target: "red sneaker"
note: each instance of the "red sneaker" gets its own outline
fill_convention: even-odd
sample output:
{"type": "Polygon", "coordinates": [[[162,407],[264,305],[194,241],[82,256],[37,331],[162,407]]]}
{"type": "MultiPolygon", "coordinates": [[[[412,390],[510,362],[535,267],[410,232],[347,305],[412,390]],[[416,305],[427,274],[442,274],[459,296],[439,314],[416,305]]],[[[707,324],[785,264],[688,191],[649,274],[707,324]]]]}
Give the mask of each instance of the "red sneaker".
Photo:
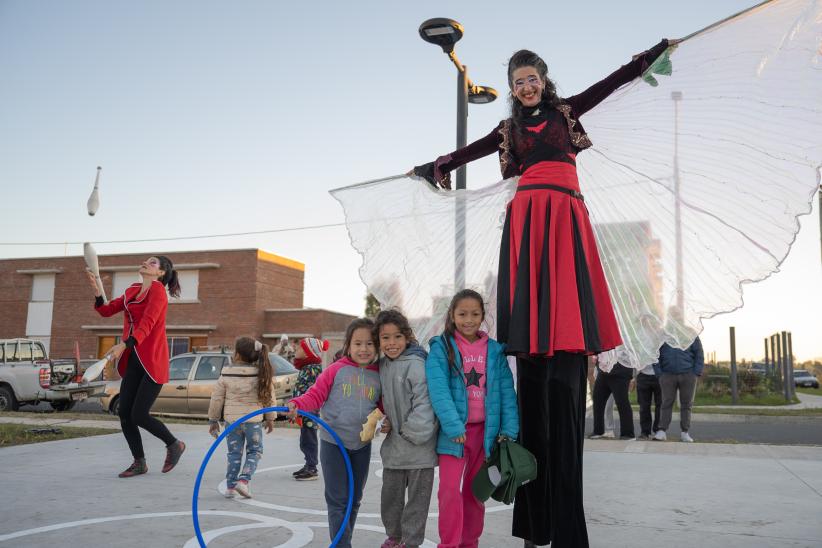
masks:
{"type": "Polygon", "coordinates": [[[125,470],[117,476],[121,478],[126,478],[144,474],[148,472],[146,461],[144,457],[140,459],[135,459],[133,463],[125,470]]]}
{"type": "Polygon", "coordinates": [[[186,447],[182,441],[178,440],[167,447],[167,455],[162,469],[162,473],[168,473],[175,467],[184,451],[186,447]]]}

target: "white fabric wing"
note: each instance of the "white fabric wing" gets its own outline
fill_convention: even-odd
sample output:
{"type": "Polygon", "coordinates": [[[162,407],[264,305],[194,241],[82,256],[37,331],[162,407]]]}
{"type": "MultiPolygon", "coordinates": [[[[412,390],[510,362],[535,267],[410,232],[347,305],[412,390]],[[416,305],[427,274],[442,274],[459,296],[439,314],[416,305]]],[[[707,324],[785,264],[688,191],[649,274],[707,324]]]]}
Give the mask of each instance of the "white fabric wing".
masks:
{"type": "MultiPolygon", "coordinates": [[[[798,216],[809,213],[813,195],[819,185],[822,152],[822,0],[774,0],[698,34],[669,50],[673,75],[656,77],[656,88],[639,79],[618,90],[581,119],[594,145],[577,157],[580,183],[596,234],[624,344],[608,357],[638,368],[655,361],[662,341],[683,348],[702,330],[702,319],[741,307],[743,284],[761,280],[778,270],[799,230],[798,216]]],[[[467,230],[466,284],[487,296],[491,333],[493,329],[498,253],[504,209],[516,185],[515,178],[477,190],[455,192],[435,191],[421,181],[401,176],[331,191],[344,207],[352,244],[363,256],[360,277],[383,306],[399,306],[412,320],[419,339],[424,341],[439,330],[454,286],[454,233],[467,230]],[[465,200],[467,217],[455,225],[457,201],[465,200]]]]}

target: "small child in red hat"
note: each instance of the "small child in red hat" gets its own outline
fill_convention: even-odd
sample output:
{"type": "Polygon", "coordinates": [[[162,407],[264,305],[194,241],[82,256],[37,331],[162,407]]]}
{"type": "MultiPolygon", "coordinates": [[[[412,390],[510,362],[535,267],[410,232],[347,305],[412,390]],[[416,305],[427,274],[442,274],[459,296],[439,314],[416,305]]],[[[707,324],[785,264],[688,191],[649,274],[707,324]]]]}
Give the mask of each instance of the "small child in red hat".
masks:
{"type": "MultiPolygon", "coordinates": [[[[294,366],[299,370],[294,392],[294,398],[305,394],[314,383],[322,371],[322,353],[328,350],[329,344],[328,340],[320,340],[316,338],[303,338],[299,343],[294,358],[294,366]]],[[[305,458],[305,466],[292,474],[296,481],[309,481],[318,479],[317,467],[318,463],[318,436],[317,431],[318,425],[309,420],[301,419],[300,448],[305,458]]],[[[316,415],[319,410],[305,410],[316,415]]]]}

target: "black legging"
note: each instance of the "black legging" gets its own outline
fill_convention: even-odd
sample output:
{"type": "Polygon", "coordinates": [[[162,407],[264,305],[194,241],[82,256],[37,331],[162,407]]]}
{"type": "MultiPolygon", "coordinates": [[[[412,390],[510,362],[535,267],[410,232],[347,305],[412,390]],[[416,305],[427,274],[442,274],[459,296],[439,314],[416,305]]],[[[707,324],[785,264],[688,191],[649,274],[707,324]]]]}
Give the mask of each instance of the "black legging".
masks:
{"type": "Polygon", "coordinates": [[[585,355],[559,352],[552,358],[517,358],[518,399],[521,425],[519,442],[536,456],[538,471],[537,478],[519,489],[516,496],[513,515],[513,535],[540,545],[551,544],[551,548],[588,548],[588,539],[583,504],[582,462],[585,421],[587,360],[585,355]]]}
{"type": "Polygon", "coordinates": [[[620,436],[634,438],[633,413],[629,398],[629,387],[632,377],[632,371],[617,362],[610,372],[606,373],[600,370],[595,381],[593,391],[593,416],[594,420],[593,433],[598,436],[604,434],[604,417],[607,401],[612,394],[618,410],[620,423],[620,436]]]}
{"type": "Polygon", "coordinates": [[[163,423],[149,414],[150,409],[161,391],[162,386],[152,381],[137,358],[136,353],[132,350],[129,357],[126,373],[122,381],[119,399],[119,413],[122,430],[134,459],[145,458],[141,436],[138,427],[142,427],[156,437],[162,440],[167,446],[177,441],[163,423]]]}

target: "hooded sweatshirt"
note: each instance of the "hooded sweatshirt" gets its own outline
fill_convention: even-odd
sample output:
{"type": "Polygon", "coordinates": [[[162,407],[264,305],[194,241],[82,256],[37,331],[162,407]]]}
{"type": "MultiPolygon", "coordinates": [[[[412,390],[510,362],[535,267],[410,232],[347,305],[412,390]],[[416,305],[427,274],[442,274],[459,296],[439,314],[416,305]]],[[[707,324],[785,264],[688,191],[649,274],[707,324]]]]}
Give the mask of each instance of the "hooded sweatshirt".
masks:
{"type": "Polygon", "coordinates": [[[417,343],[411,343],[402,354],[395,359],[384,357],[380,360],[380,379],[385,413],[390,421],[391,430],[381,446],[381,455],[384,467],[390,469],[413,469],[434,468],[437,463],[436,447],[438,426],[429,397],[425,373],[425,361],[427,354],[417,343]]]}
{"type": "MultiPolygon", "coordinates": [[[[345,356],[332,364],[319,375],[315,384],[303,395],[290,400],[301,410],[306,411],[321,409],[321,417],[340,437],[346,449],[357,450],[371,442],[363,443],[360,439],[360,433],[369,413],[378,406],[381,396],[381,391],[379,371],[376,363],[362,366],[345,356]]],[[[332,436],[322,428],[320,438],[325,441],[336,444],[332,436]]]]}

